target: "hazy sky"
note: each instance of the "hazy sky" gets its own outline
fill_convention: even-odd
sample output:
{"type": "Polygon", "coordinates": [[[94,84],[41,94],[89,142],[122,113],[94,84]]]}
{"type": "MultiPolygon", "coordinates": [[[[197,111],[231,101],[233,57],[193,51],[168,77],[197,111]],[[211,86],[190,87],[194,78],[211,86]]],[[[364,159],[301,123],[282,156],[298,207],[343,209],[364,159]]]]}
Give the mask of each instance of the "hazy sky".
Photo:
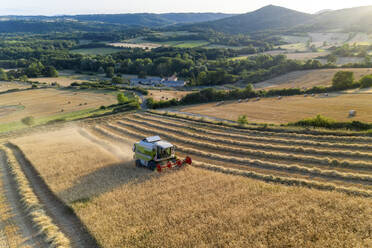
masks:
{"type": "Polygon", "coordinates": [[[127,13],[150,12],[156,13],[175,12],[214,12],[237,13],[245,13],[257,9],[266,5],[271,4],[282,6],[305,12],[312,13],[325,9],[338,9],[359,6],[372,5],[372,0],[279,0],[188,0],[179,1],[175,0],[0,0],[0,15],[16,14],[21,15],[35,15],[40,14],[44,15],[73,14],[102,13],[127,13]]]}

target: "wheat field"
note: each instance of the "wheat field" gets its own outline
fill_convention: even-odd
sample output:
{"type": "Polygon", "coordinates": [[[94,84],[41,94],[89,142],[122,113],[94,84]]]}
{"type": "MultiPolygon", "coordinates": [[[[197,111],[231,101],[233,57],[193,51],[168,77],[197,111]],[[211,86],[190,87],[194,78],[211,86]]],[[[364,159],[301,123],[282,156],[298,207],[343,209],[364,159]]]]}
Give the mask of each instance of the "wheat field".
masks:
{"type": "Polygon", "coordinates": [[[371,138],[274,132],[251,130],[242,130],[168,117],[150,113],[139,113],[126,116],[117,120],[112,119],[69,127],[62,130],[17,138],[11,141],[21,149],[56,195],[71,207],[98,241],[102,247],[340,247],[371,247],[372,215],[372,179],[371,138]],[[131,149],[133,143],[143,137],[157,134],[177,145],[179,156],[191,155],[195,165],[162,174],[135,167],[131,149]]]}

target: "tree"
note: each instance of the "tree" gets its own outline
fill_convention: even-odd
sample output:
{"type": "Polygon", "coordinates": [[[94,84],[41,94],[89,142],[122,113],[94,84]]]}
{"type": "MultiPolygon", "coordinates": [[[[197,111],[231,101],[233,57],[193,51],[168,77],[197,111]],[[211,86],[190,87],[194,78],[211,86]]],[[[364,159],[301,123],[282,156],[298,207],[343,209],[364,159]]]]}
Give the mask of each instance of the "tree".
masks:
{"type": "Polygon", "coordinates": [[[253,92],[254,88],[252,84],[250,83],[246,85],[248,86],[245,87],[245,91],[249,93],[249,92],[253,92]]]}
{"type": "Polygon", "coordinates": [[[30,116],[29,116],[27,117],[26,117],[22,119],[21,120],[22,123],[28,126],[30,126],[34,124],[35,122],[34,117],[30,116]]]}
{"type": "Polygon", "coordinates": [[[119,104],[123,104],[128,102],[129,101],[128,97],[126,97],[123,93],[119,93],[117,96],[117,100],[119,104]]]}
{"type": "Polygon", "coordinates": [[[122,77],[116,76],[115,75],[112,79],[112,83],[115,84],[123,84],[123,80],[124,81],[122,77]]]}
{"type": "Polygon", "coordinates": [[[331,54],[327,56],[327,62],[333,64],[337,62],[337,56],[336,56],[332,54],[331,54]]]}
{"type": "Polygon", "coordinates": [[[334,76],[332,82],[332,86],[334,89],[341,90],[347,89],[352,87],[354,80],[354,73],[349,71],[338,71],[334,76]]]}
{"type": "Polygon", "coordinates": [[[108,67],[106,70],[106,77],[112,78],[114,75],[115,71],[114,67],[108,67]]]}
{"type": "Polygon", "coordinates": [[[8,79],[8,77],[6,71],[2,68],[0,68],[0,80],[3,81],[7,81],[8,79]]]}
{"type": "Polygon", "coordinates": [[[51,66],[46,66],[43,73],[45,75],[43,76],[50,77],[58,77],[58,73],[55,67],[51,66]]]}
{"type": "Polygon", "coordinates": [[[361,78],[360,82],[361,88],[367,88],[372,87],[372,75],[368,75],[364,76],[363,78],[361,78]]]}

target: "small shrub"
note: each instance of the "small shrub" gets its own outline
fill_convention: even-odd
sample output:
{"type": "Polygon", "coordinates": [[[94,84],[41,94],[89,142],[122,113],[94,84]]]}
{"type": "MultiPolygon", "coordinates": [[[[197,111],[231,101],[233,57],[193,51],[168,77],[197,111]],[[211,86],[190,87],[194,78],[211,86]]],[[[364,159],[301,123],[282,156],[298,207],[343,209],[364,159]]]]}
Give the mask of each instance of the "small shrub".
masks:
{"type": "Polygon", "coordinates": [[[117,100],[119,104],[123,104],[128,102],[129,101],[128,97],[126,97],[123,93],[119,93],[117,96],[117,100]]]}
{"type": "Polygon", "coordinates": [[[46,124],[51,125],[49,124],[54,124],[64,122],[66,121],[66,118],[60,118],[52,120],[51,120],[46,123],[46,124]]]}
{"type": "Polygon", "coordinates": [[[244,126],[244,125],[248,124],[247,116],[245,115],[241,115],[243,116],[239,116],[237,121],[240,126],[244,126]]]}
{"type": "Polygon", "coordinates": [[[30,116],[26,117],[21,120],[22,123],[28,126],[30,126],[34,124],[35,122],[34,117],[30,116]]]}

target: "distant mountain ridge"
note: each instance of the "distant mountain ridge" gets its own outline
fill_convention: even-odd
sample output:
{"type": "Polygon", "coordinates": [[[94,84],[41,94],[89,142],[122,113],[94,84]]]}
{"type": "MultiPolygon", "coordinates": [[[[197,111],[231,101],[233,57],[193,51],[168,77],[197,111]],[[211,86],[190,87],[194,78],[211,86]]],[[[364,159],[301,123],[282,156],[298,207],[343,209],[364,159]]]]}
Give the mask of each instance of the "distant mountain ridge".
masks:
{"type": "Polygon", "coordinates": [[[241,33],[250,33],[264,30],[285,29],[291,26],[295,26],[300,24],[304,24],[312,20],[313,16],[310,14],[300,12],[282,7],[271,5],[269,5],[262,8],[252,12],[218,20],[195,24],[196,25],[190,25],[190,27],[202,28],[210,28],[220,32],[236,34],[241,33]]]}
{"type": "Polygon", "coordinates": [[[267,31],[306,31],[322,32],[325,31],[366,32],[372,32],[372,6],[368,6],[322,12],[318,14],[309,14],[273,5],[269,5],[252,12],[212,21],[203,22],[183,26],[187,29],[212,29],[216,31],[233,34],[237,34],[241,33],[246,34],[267,31]]]}
{"type": "Polygon", "coordinates": [[[73,20],[83,22],[96,22],[116,24],[131,26],[156,27],[178,24],[193,23],[209,21],[212,21],[233,16],[235,14],[213,13],[167,13],[163,14],[143,13],[136,13],[134,14],[99,14],[77,15],[47,16],[0,16],[0,20],[21,20],[42,21],[61,20],[59,21],[69,20],[73,20]]]}

